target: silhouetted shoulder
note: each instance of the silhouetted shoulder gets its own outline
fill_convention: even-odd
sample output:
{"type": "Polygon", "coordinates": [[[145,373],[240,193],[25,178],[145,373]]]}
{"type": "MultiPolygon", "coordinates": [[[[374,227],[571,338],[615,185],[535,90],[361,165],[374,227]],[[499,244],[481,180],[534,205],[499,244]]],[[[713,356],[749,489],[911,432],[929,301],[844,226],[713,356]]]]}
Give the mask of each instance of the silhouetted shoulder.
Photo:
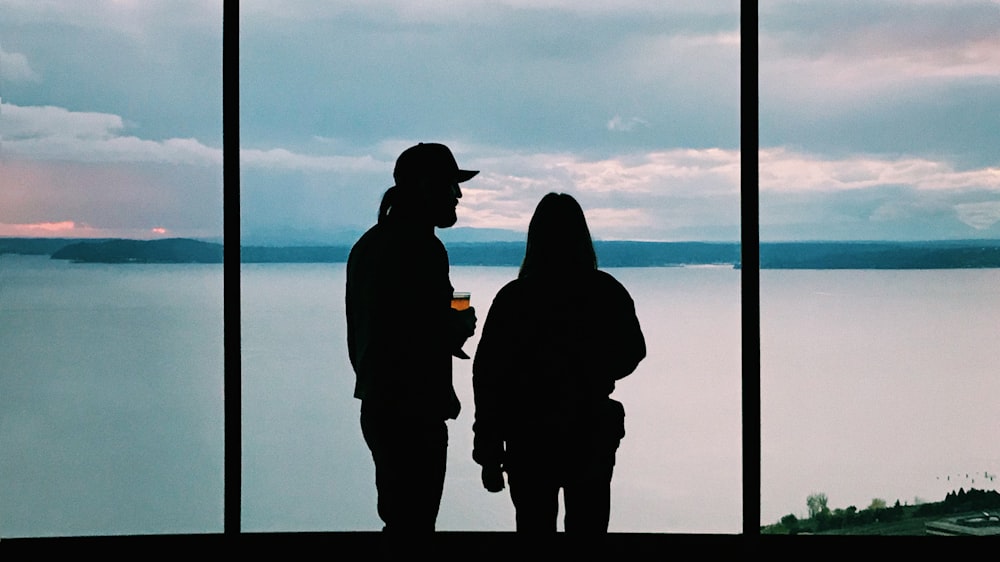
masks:
{"type": "Polygon", "coordinates": [[[605,285],[610,289],[621,291],[628,293],[628,292],[624,285],[616,278],[611,274],[603,270],[594,270],[592,277],[594,278],[594,282],[605,285]]]}
{"type": "Polygon", "coordinates": [[[515,279],[506,283],[497,293],[494,300],[508,299],[521,293],[528,289],[529,282],[524,279],[515,279]]]}
{"type": "Polygon", "coordinates": [[[548,275],[532,276],[515,279],[509,282],[500,289],[495,297],[495,301],[505,301],[523,299],[531,297],[552,300],[558,300],[560,296],[576,295],[582,293],[588,294],[592,297],[602,295],[612,298],[626,298],[631,301],[631,297],[625,286],[612,275],[602,270],[594,269],[570,275],[548,275]]]}
{"type": "Polygon", "coordinates": [[[591,299],[605,302],[609,306],[630,308],[634,307],[631,295],[625,286],[616,278],[611,274],[602,270],[593,270],[587,275],[585,280],[581,289],[591,295],[591,299]]]}

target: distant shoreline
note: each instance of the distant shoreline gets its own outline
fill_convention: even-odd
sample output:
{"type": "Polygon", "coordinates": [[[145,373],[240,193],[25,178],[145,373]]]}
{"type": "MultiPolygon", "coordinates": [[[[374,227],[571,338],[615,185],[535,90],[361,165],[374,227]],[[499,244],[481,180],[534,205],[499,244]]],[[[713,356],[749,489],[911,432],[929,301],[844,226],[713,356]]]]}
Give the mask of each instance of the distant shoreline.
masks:
{"type": "MultiPolygon", "coordinates": [[[[876,242],[762,242],[754,259],[759,259],[759,269],[941,269],[1000,268],[1000,240],[961,240],[956,241],[876,242]]],[[[85,263],[224,263],[223,244],[182,238],[152,240],[29,238],[0,238],[0,254],[48,255],[52,258],[85,263]]],[[[711,266],[743,268],[741,246],[738,242],[682,242],[594,241],[600,267],[662,267],[711,266]]],[[[311,246],[244,246],[240,248],[240,263],[345,263],[351,247],[344,245],[315,245],[311,246]]],[[[452,265],[518,266],[524,254],[524,242],[454,242],[446,243],[452,265]]]]}
{"type": "Polygon", "coordinates": [[[903,506],[897,499],[894,506],[874,504],[860,510],[856,507],[829,509],[824,503],[822,510],[804,519],[800,519],[789,513],[778,521],[760,526],[761,533],[767,535],[910,535],[947,534],[956,535],[969,534],[1000,535],[1000,523],[996,520],[1000,507],[1000,493],[995,489],[960,488],[947,494],[943,500],[903,506]],[[968,526],[962,524],[961,519],[984,519],[982,515],[993,515],[989,521],[970,522],[968,526]],[[933,531],[933,528],[950,528],[949,532],[933,531]]]}

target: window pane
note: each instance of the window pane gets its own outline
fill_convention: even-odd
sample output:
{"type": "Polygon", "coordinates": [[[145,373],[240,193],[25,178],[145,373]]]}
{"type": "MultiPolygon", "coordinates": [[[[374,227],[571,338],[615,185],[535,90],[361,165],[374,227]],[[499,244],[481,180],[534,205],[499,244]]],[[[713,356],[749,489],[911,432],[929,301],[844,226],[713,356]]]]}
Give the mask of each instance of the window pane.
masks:
{"type": "MultiPolygon", "coordinates": [[[[649,347],[648,356],[613,394],[625,405],[627,434],[619,450],[613,483],[612,531],[737,533],[742,531],[740,309],[739,237],[740,233],[739,72],[740,22],[737,2],[655,2],[448,3],[414,9],[403,3],[242,2],[240,8],[243,443],[243,531],[368,531],[380,529],[372,459],[358,425],[360,402],[352,397],[355,381],[346,346],[344,298],[346,250],[375,222],[382,193],[391,186],[394,161],[404,148],[421,141],[443,142],[452,148],[460,165],[482,172],[463,185],[456,226],[436,231],[449,249],[452,285],[471,292],[481,329],[497,289],[517,275],[529,220],[543,194],[569,192],[583,205],[602,265],[632,292],[649,347]],[[692,245],[610,246],[611,241],[696,242],[692,245]]],[[[486,493],[471,454],[474,412],[471,361],[454,360],[454,381],[463,411],[449,426],[448,468],[438,530],[513,530],[514,518],[510,495],[486,493]]],[[[477,350],[479,332],[465,344],[470,356],[477,350]]]]}
{"type": "MultiPolygon", "coordinates": [[[[742,530],[740,378],[739,220],[739,11],[737,3],[655,2],[628,3],[453,3],[415,11],[403,3],[345,4],[244,2],[240,6],[240,80],[243,385],[243,530],[248,531],[379,530],[372,458],[362,438],[345,335],[344,262],[347,250],[375,220],[381,195],[391,184],[394,160],[403,149],[422,140],[447,143],[462,165],[482,172],[463,186],[456,227],[437,231],[450,251],[452,284],[471,293],[481,328],[497,289],[516,276],[528,222],[536,204],[547,191],[569,192],[584,206],[593,236],[600,240],[700,242],[708,246],[630,247],[639,262],[599,242],[599,261],[633,293],[650,352],[633,375],[619,382],[614,395],[625,404],[627,434],[620,448],[613,481],[612,531],[737,533],[742,530]],[[715,267],[635,267],[683,263],[715,267]],[[504,243],[490,248],[465,244],[485,241],[504,243]]],[[[445,490],[437,523],[439,530],[513,530],[515,517],[508,493],[487,494],[471,454],[474,410],[470,361],[454,360],[454,381],[463,409],[450,430],[445,490]]],[[[465,345],[471,355],[477,348],[478,332],[465,345]]]]}
{"type": "MultiPolygon", "coordinates": [[[[997,490],[1000,459],[995,411],[1000,392],[997,376],[996,319],[1000,313],[1000,183],[997,178],[1000,84],[996,28],[1000,23],[1000,7],[994,2],[791,2],[778,0],[762,3],[760,14],[760,160],[762,469],[761,524],[773,524],[790,514],[800,521],[823,511],[821,502],[808,506],[807,498],[825,499],[829,512],[808,523],[830,527],[917,513],[917,505],[941,502],[958,490],[997,490]],[[895,510],[875,512],[882,502],[895,510]]],[[[893,532],[924,534],[922,521],[893,532]]],[[[923,514],[940,513],[925,505],[923,514]]]]}
{"type": "Polygon", "coordinates": [[[221,40],[222,2],[0,2],[0,260],[0,537],[216,533],[223,528],[223,357],[221,40]]]}

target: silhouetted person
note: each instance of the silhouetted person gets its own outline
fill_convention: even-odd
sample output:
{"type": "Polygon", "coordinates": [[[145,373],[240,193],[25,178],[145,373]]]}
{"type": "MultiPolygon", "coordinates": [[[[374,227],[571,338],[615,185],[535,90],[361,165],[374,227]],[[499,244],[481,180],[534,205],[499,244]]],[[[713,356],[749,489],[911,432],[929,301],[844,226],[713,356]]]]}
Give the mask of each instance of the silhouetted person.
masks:
{"type": "Polygon", "coordinates": [[[631,296],[615,278],[597,268],[596,256],[583,211],[570,195],[550,193],[541,199],[530,222],[524,259],[517,278],[499,290],[486,317],[473,366],[475,409],[473,458],[482,468],[482,482],[487,491],[498,492],[504,488],[504,471],[516,512],[516,531],[554,533],[557,528],[559,490],[563,491],[565,509],[564,526],[566,533],[606,534],[610,513],[610,487],[616,451],[624,434],[624,410],[621,403],[610,398],[616,381],[632,373],[647,352],[631,296]]]}
{"type": "Polygon", "coordinates": [[[386,532],[434,532],[445,477],[448,434],[446,420],[456,418],[461,407],[452,383],[452,355],[468,358],[460,348],[475,331],[476,319],[473,307],[460,312],[450,308],[453,288],[450,282],[447,251],[433,229],[451,227],[456,221],[456,207],[461,194],[459,183],[469,180],[479,171],[460,170],[449,148],[437,143],[421,143],[404,151],[397,159],[394,171],[395,185],[384,193],[377,221],[353,246],[347,263],[346,300],[348,352],[356,377],[354,396],[361,400],[360,425],[374,461],[378,512],[386,532]]]}

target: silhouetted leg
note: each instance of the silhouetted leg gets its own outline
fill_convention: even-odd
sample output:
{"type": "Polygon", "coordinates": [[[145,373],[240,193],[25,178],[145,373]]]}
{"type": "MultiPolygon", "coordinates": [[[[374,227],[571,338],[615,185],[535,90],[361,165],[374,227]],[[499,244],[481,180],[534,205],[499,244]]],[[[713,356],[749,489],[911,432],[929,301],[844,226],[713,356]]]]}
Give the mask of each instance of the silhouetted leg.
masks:
{"type": "Polygon", "coordinates": [[[378,494],[378,514],[385,524],[383,530],[387,532],[434,532],[440,504],[446,468],[447,448],[447,427],[444,421],[431,421],[399,420],[384,416],[378,416],[362,412],[361,420],[362,432],[372,454],[376,471],[376,486],[378,494]]]}
{"type": "Polygon", "coordinates": [[[516,528],[517,532],[555,533],[557,529],[559,486],[553,479],[518,470],[508,474],[508,485],[516,514],[516,528]]]}
{"type": "Polygon", "coordinates": [[[594,467],[567,484],[563,489],[566,514],[565,513],[564,525],[566,533],[596,534],[607,533],[610,515],[610,491],[613,468],[613,464],[603,464],[594,467]]]}

